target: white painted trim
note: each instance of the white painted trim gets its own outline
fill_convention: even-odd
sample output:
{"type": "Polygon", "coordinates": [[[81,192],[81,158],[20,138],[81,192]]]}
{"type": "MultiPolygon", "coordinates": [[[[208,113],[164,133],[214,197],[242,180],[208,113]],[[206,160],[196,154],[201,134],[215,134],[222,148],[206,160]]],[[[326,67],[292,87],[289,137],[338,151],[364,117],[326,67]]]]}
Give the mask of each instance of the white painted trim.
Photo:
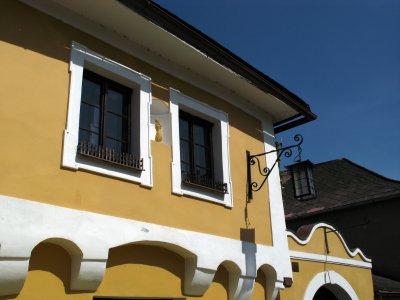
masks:
{"type": "Polygon", "coordinates": [[[232,184],[230,170],[229,147],[229,130],[228,115],[224,112],[216,109],[210,106],[200,102],[183,94],[177,90],[170,88],[170,107],[172,135],[172,155],[173,159],[171,167],[172,171],[172,192],[179,195],[189,195],[197,198],[222,204],[228,207],[233,207],[233,197],[232,184]],[[214,161],[222,161],[221,169],[215,171],[222,173],[222,181],[227,184],[227,193],[223,195],[211,193],[204,190],[204,192],[200,189],[192,189],[188,186],[183,185],[181,181],[180,139],[179,136],[179,109],[188,110],[213,123],[214,127],[213,131],[214,161]]]}
{"type": "Polygon", "coordinates": [[[367,258],[359,248],[357,248],[352,251],[350,250],[340,232],[338,231],[332,226],[328,224],[324,223],[317,223],[319,224],[315,224],[310,232],[309,236],[304,240],[299,239],[293,232],[287,231],[287,236],[290,237],[298,243],[298,244],[305,245],[310,241],[315,231],[319,228],[329,228],[332,232],[336,233],[339,238],[341,241],[346,251],[349,255],[349,256],[354,257],[358,254],[359,254],[362,259],[366,262],[367,262],[371,263],[371,259],[367,258]]]}
{"type": "Polygon", "coordinates": [[[349,259],[325,255],[295,251],[290,251],[290,256],[292,259],[296,259],[306,261],[310,261],[322,263],[336,264],[341,265],[356,267],[372,269],[372,264],[369,262],[360,261],[352,259],[349,259]]]}
{"type": "Polygon", "coordinates": [[[150,151],[150,141],[149,137],[150,131],[151,80],[150,78],[118,63],[100,55],[75,42],[72,42],[71,49],[70,74],[70,91],[69,95],[67,127],[64,134],[64,142],[62,166],[76,170],[83,169],[98,173],[131,181],[140,183],[145,186],[152,187],[152,163],[150,151]],[[135,113],[140,120],[140,133],[138,139],[140,146],[140,155],[143,160],[143,164],[144,170],[140,172],[136,171],[130,171],[110,165],[100,163],[84,161],[78,161],[77,156],[81,96],[83,73],[84,68],[95,68],[96,72],[104,73],[108,76],[112,76],[117,81],[122,79],[124,84],[140,91],[133,101],[139,101],[139,111],[135,113]]]}
{"type": "Polygon", "coordinates": [[[307,287],[303,299],[306,300],[312,300],[315,294],[319,288],[327,284],[335,285],[340,287],[340,289],[329,289],[332,291],[340,298],[337,299],[346,300],[357,300],[359,299],[356,293],[348,281],[338,273],[334,271],[326,271],[317,274],[310,282],[307,287]]]}
{"type": "MultiPolygon", "coordinates": [[[[270,174],[267,180],[269,195],[269,200],[270,218],[272,229],[272,238],[274,247],[281,255],[281,263],[282,267],[285,271],[285,277],[293,278],[291,264],[289,256],[289,250],[288,241],[286,235],[286,225],[285,220],[282,194],[281,181],[279,170],[279,165],[277,164],[270,174]]],[[[268,152],[276,150],[275,137],[272,122],[268,117],[260,114],[258,116],[262,123],[264,143],[264,151],[268,152]]],[[[265,156],[267,166],[271,168],[277,159],[277,153],[273,152],[265,156]]]]}
{"type": "Polygon", "coordinates": [[[279,254],[272,247],[250,243],[223,237],[143,222],[61,207],[5,196],[0,196],[1,207],[0,214],[0,295],[13,294],[19,293],[28,272],[29,258],[34,247],[44,241],[56,243],[65,248],[72,256],[71,288],[77,290],[96,290],[103,278],[110,248],[133,243],[143,243],[167,248],[185,258],[185,272],[184,289],[187,294],[200,296],[205,292],[211,283],[218,266],[222,264],[227,264],[237,266],[230,271],[232,278],[237,278],[236,282],[231,282],[230,287],[231,299],[240,300],[248,300],[251,294],[253,283],[259,268],[264,269],[265,265],[274,270],[274,276],[267,278],[276,282],[275,286],[281,289],[283,280],[279,258],[279,254]]]}

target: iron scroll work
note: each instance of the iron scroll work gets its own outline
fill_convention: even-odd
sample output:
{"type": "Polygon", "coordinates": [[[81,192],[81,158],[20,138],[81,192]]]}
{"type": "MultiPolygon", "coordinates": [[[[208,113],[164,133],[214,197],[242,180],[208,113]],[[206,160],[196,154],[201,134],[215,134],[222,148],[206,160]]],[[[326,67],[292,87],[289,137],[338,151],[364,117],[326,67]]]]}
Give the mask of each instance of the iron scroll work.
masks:
{"type": "Polygon", "coordinates": [[[297,148],[298,155],[296,157],[295,161],[301,161],[301,145],[303,142],[303,136],[297,133],[294,137],[295,144],[289,146],[283,147],[277,143],[277,149],[273,150],[259,154],[251,155],[249,151],[246,151],[247,161],[247,178],[248,200],[253,199],[253,192],[259,191],[263,186],[276,165],[279,161],[283,154],[287,158],[291,157],[293,153],[292,149],[297,148]],[[262,168],[261,163],[259,157],[275,152],[277,153],[277,158],[273,164],[271,168],[266,167],[262,168]],[[260,184],[255,181],[252,181],[251,170],[251,166],[257,165],[259,172],[264,178],[260,184]]]}

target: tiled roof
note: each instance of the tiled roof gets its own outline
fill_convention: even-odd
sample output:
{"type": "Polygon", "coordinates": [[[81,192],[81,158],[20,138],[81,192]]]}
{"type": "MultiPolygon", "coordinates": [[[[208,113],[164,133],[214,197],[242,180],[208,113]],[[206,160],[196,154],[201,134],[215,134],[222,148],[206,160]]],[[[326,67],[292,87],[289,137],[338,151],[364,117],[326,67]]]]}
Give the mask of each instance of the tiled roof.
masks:
{"type": "Polygon", "coordinates": [[[333,210],[336,210],[351,206],[360,205],[370,202],[381,201],[398,197],[400,200],[400,182],[386,178],[354,163],[347,159],[343,158],[313,165],[313,171],[316,193],[316,198],[308,200],[299,200],[294,197],[291,175],[289,171],[284,171],[281,173],[285,214],[287,220],[303,217],[307,215],[314,215],[333,210]]]}
{"type": "Polygon", "coordinates": [[[400,294],[400,282],[387,278],[373,274],[373,281],[374,289],[375,291],[388,292],[396,292],[396,293],[400,294]]]}

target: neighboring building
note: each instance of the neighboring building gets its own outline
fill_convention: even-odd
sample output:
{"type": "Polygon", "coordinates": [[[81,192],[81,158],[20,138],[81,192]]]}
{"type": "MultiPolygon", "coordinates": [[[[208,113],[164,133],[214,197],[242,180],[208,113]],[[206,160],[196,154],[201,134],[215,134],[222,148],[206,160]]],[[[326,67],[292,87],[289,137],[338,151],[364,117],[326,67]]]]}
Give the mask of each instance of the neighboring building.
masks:
{"type": "Polygon", "coordinates": [[[379,280],[375,280],[376,292],[380,290],[394,297],[394,290],[400,297],[400,259],[398,255],[400,248],[397,242],[400,238],[400,231],[398,213],[400,209],[400,182],[386,178],[354,163],[347,159],[339,159],[313,165],[313,176],[315,188],[315,196],[307,200],[296,199],[293,191],[291,174],[288,170],[282,173],[283,195],[287,227],[294,230],[303,225],[312,223],[327,222],[334,225],[341,233],[350,247],[360,247],[373,262],[373,272],[379,280]]]}
{"type": "MultiPolygon", "coordinates": [[[[279,173],[275,168],[269,177],[267,185],[254,194],[251,203],[247,196],[247,150],[254,154],[275,149],[274,134],[317,118],[304,101],[197,30],[151,1],[143,0],[69,0],[0,1],[0,83],[0,133],[3,142],[0,148],[0,299],[197,299],[230,300],[265,299],[372,299],[371,262],[359,250],[350,251],[337,232],[324,239],[322,233],[333,228],[321,223],[300,233],[302,239],[286,231],[279,173]],[[328,256],[325,252],[326,242],[332,248],[328,256]]],[[[262,157],[261,164],[271,166],[277,155],[262,157]]],[[[253,179],[262,179],[254,168],[253,179]]]]}
{"type": "Polygon", "coordinates": [[[373,275],[374,292],[376,300],[399,300],[400,298],[400,282],[398,281],[392,280],[388,278],[377,275],[373,275]]]}

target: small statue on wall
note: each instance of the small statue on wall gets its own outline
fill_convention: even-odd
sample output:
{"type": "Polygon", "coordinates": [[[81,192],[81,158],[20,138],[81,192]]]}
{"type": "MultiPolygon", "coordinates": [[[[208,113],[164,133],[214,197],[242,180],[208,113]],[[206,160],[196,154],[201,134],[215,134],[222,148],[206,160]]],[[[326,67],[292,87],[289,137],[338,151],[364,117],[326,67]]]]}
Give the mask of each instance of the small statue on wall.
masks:
{"type": "Polygon", "coordinates": [[[155,120],[155,126],[156,132],[155,141],[157,142],[161,142],[162,140],[162,128],[161,124],[159,120],[155,120]]]}

